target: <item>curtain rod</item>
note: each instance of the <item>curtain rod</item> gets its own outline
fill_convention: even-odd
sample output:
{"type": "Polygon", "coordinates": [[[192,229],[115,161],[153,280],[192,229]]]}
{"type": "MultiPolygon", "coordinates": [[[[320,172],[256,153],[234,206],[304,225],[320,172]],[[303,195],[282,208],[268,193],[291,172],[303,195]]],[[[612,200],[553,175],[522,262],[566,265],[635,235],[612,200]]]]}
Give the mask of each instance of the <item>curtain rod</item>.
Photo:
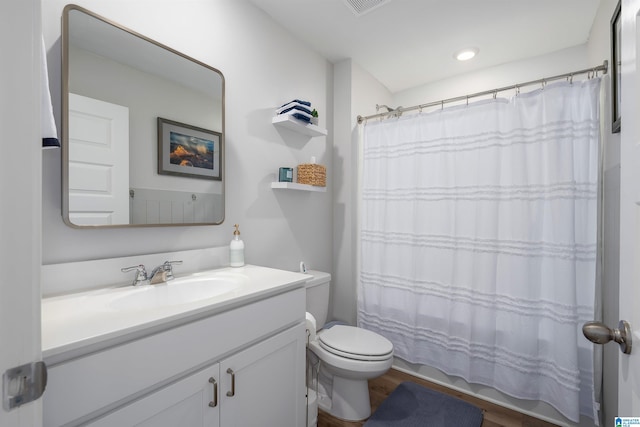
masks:
{"type": "Polygon", "coordinates": [[[389,111],[363,117],[359,115],[357,118],[358,124],[362,124],[363,122],[373,118],[399,117],[402,113],[440,105],[442,106],[446,103],[468,100],[471,98],[493,94],[494,98],[498,92],[510,90],[516,90],[518,94],[521,87],[537,84],[542,84],[543,88],[548,82],[561,79],[568,79],[572,80],[575,75],[588,74],[588,78],[595,77],[600,70],[605,74],[608,72],[608,62],[606,59],[602,65],[577,71],[531,81],[495,89],[475,93],[468,95],[445,99],[439,101],[427,103],[405,108],[401,107],[394,109],[389,108],[385,105],[376,105],[377,110],[382,107],[387,108],[389,111]]]}

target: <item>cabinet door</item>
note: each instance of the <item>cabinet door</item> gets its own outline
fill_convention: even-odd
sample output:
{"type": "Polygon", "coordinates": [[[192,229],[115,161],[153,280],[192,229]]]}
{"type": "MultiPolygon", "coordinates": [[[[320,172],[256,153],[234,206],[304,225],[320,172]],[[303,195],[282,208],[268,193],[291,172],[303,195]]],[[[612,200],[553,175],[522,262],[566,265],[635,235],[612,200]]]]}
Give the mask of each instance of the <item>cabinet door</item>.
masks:
{"type": "Polygon", "coordinates": [[[93,427],[125,427],[129,426],[144,427],[219,427],[219,394],[220,390],[219,377],[219,364],[214,365],[166,386],[155,392],[86,425],[93,427]]]}
{"type": "Polygon", "coordinates": [[[268,426],[289,427],[304,427],[306,414],[304,369],[305,355],[305,325],[301,323],[224,360],[220,364],[222,402],[220,415],[221,427],[264,427],[268,426]]]}

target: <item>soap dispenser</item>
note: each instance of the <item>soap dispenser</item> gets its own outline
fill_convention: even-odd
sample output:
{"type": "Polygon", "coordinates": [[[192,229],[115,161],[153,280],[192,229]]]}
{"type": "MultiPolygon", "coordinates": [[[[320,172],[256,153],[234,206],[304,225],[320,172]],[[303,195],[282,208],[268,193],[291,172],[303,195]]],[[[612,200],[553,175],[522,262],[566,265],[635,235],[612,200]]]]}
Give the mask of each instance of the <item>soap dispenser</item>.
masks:
{"type": "Polygon", "coordinates": [[[230,267],[240,267],[244,265],[244,244],[240,237],[239,225],[235,223],[234,239],[230,243],[230,267]]]}

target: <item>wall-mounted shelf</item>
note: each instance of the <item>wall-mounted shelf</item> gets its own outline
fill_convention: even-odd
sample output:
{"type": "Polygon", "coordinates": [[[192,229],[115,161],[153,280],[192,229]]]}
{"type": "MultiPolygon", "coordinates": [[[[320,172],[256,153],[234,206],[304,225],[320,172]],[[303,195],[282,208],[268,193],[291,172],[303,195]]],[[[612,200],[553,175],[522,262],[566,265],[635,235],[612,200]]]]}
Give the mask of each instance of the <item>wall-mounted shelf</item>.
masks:
{"type": "Polygon", "coordinates": [[[326,192],[326,187],[322,187],[296,183],[288,182],[271,182],[271,189],[278,189],[297,190],[315,192],[326,192]]]}
{"type": "Polygon", "coordinates": [[[289,115],[284,114],[273,117],[272,123],[277,126],[286,128],[293,131],[313,137],[320,136],[326,136],[328,132],[324,129],[316,125],[303,123],[303,122],[289,115]]]}

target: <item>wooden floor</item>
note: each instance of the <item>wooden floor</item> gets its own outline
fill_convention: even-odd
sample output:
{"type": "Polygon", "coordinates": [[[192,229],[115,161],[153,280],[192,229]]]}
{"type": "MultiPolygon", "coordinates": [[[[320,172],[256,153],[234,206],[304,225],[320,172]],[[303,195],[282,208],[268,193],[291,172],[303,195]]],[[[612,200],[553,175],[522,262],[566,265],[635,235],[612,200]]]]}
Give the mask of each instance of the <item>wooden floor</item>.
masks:
{"type": "MultiPolygon", "coordinates": [[[[376,379],[369,381],[369,389],[372,409],[372,413],[383,400],[403,381],[411,381],[446,394],[459,398],[475,405],[483,411],[484,419],[481,427],[551,427],[555,425],[502,407],[474,397],[421,379],[399,371],[391,369],[388,373],[376,379]]],[[[365,422],[348,422],[337,419],[322,411],[318,413],[318,427],[361,427],[365,422]]]]}

